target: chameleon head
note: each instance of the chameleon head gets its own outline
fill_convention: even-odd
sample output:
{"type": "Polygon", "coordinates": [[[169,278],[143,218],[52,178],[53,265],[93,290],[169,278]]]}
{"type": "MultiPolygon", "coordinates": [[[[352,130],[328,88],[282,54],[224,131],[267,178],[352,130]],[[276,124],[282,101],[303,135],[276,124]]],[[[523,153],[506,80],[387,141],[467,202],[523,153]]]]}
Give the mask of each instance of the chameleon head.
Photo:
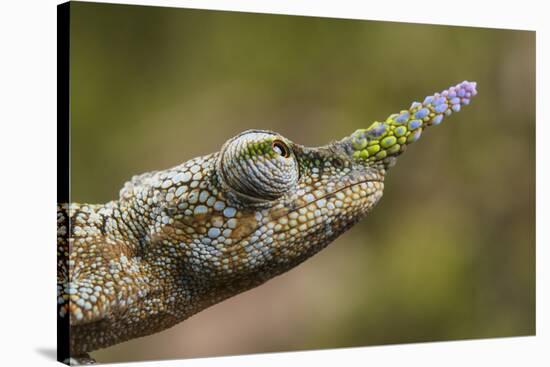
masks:
{"type": "Polygon", "coordinates": [[[224,241],[229,240],[223,249],[232,253],[226,270],[238,274],[248,274],[252,271],[267,279],[294,266],[320,250],[362,217],[382,196],[384,172],[383,167],[354,161],[342,144],[337,143],[315,148],[308,148],[294,143],[274,131],[250,130],[242,133],[226,142],[219,153],[216,163],[217,183],[227,205],[236,208],[235,217],[225,221],[222,225],[227,235],[222,237],[224,241]]]}
{"type": "Polygon", "coordinates": [[[415,141],[428,126],[440,124],[444,117],[460,110],[477,93],[475,83],[465,81],[440,93],[426,97],[422,103],[414,102],[409,109],[390,115],[384,122],[374,122],[369,128],[358,130],[348,137],[325,146],[310,148],[299,145],[272,131],[256,130],[246,131],[228,140],[217,153],[191,160],[170,170],[155,173],[151,180],[154,191],[133,189],[134,195],[143,202],[156,203],[156,223],[148,239],[162,244],[160,251],[166,252],[166,245],[173,247],[170,254],[176,255],[186,277],[202,284],[217,284],[229,289],[229,285],[244,279],[248,282],[246,286],[237,286],[240,290],[260,283],[290,269],[320,250],[366,215],[382,197],[386,172],[395,163],[396,157],[415,141]]]}

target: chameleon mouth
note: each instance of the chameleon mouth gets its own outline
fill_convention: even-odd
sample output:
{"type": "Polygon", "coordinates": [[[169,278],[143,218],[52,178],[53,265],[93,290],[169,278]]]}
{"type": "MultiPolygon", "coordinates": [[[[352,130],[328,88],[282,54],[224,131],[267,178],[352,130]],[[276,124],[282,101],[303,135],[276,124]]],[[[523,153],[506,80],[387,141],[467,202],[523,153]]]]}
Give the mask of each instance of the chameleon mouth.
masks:
{"type": "MultiPolygon", "coordinates": [[[[271,237],[288,232],[292,233],[293,229],[300,231],[304,231],[299,226],[310,224],[305,230],[309,232],[323,224],[330,227],[332,223],[342,220],[330,221],[326,221],[330,218],[329,211],[334,211],[340,214],[344,213],[351,214],[358,210],[366,212],[378,202],[382,195],[383,185],[383,179],[366,179],[357,181],[326,193],[313,200],[287,210],[285,209],[271,215],[269,221],[256,226],[252,229],[242,235],[240,239],[230,246],[232,247],[240,246],[245,239],[252,237],[263,227],[273,224],[273,232],[271,237]],[[368,183],[373,183],[372,187],[367,187],[367,191],[362,195],[358,194],[359,198],[355,199],[351,198],[355,193],[342,197],[338,197],[340,193],[368,183]],[[281,220],[285,224],[292,225],[294,220],[296,224],[288,228],[284,227],[277,229],[277,224],[281,225],[281,220]],[[359,207],[363,204],[371,198],[371,202],[364,208],[359,207]],[[334,198],[334,203],[329,201],[334,198]],[[300,218],[304,216],[307,220],[300,218]],[[315,208],[311,208],[312,204],[315,208]],[[287,218],[286,222],[283,218],[287,218]]],[[[253,246],[261,240],[250,241],[246,246],[253,246]]],[[[350,220],[350,225],[353,224],[350,220]]]]}
{"type": "Polygon", "coordinates": [[[361,180],[344,186],[332,191],[328,192],[314,200],[308,202],[297,207],[293,208],[284,214],[272,219],[277,220],[282,217],[287,216],[294,212],[299,211],[306,208],[312,204],[318,204],[322,200],[327,200],[332,198],[345,191],[361,185],[361,184],[376,183],[382,186],[378,191],[375,186],[374,191],[370,192],[366,192],[364,196],[358,200],[365,199],[375,194],[383,189],[383,179],[368,179],[366,180],[361,180]]]}
{"type": "MultiPolygon", "coordinates": [[[[354,187],[360,186],[362,184],[374,183],[375,182],[381,184],[383,184],[383,180],[378,179],[372,180],[374,179],[370,179],[368,180],[364,180],[348,185],[345,186],[331,192],[326,193],[325,195],[314,201],[312,202],[314,203],[320,200],[325,199],[325,200],[334,196],[338,194],[338,193],[354,187]]],[[[376,191],[374,192],[369,194],[368,192],[365,197],[365,198],[371,195],[376,193],[376,191]]]]}

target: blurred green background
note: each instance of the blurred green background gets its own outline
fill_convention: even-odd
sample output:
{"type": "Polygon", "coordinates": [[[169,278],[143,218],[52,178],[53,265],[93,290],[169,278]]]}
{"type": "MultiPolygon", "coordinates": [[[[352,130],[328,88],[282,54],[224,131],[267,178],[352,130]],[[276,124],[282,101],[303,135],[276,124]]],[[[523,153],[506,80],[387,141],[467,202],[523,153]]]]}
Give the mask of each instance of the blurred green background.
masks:
{"type": "Polygon", "coordinates": [[[465,79],[478,81],[479,94],[470,106],[430,131],[401,157],[386,179],[385,196],[372,213],[314,258],[262,286],[217,305],[164,332],[91,353],[102,362],[191,357],[524,335],[535,334],[535,32],[518,31],[152,7],[83,3],[71,3],[71,162],[72,202],[105,202],[116,198],[124,182],[136,173],[171,167],[193,157],[216,151],[225,140],[245,129],[258,128],[276,130],[297,143],[314,146],[337,140],[426,96],[465,79]]]}

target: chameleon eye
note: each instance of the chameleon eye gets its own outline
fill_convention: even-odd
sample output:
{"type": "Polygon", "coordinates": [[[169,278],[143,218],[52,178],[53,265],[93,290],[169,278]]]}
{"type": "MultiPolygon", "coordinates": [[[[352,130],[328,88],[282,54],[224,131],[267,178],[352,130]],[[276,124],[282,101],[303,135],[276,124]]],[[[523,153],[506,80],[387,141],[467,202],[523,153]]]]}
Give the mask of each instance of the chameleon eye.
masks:
{"type": "Polygon", "coordinates": [[[280,140],[274,140],[272,144],[272,148],[274,152],[281,156],[285,158],[289,158],[290,157],[290,153],[289,149],[285,143],[280,140]]]}
{"type": "Polygon", "coordinates": [[[227,141],[222,148],[218,164],[222,183],[229,187],[234,193],[256,201],[269,201],[279,198],[293,188],[298,181],[299,171],[297,162],[288,143],[280,136],[271,132],[254,130],[245,132],[227,141]]]}

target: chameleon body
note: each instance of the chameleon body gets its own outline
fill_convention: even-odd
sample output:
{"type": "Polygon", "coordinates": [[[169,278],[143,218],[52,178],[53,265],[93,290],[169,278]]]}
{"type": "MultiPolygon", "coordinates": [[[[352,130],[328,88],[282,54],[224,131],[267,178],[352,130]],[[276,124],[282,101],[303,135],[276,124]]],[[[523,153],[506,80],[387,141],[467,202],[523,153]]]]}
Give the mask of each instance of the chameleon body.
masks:
{"type": "Polygon", "coordinates": [[[135,176],[121,188],[119,199],[103,204],[58,204],[58,317],[70,319],[70,355],[78,356],[134,338],[155,333],[172,326],[213,304],[259,285],[296,266],[322,249],[366,215],[382,197],[386,172],[408,145],[416,141],[427,127],[441,123],[444,117],[460,110],[476,93],[476,83],[466,81],[415,103],[411,107],[328,145],[314,148],[301,146],[274,132],[259,130],[246,131],[227,141],[219,152],[192,159],[178,166],[135,176]]]}

